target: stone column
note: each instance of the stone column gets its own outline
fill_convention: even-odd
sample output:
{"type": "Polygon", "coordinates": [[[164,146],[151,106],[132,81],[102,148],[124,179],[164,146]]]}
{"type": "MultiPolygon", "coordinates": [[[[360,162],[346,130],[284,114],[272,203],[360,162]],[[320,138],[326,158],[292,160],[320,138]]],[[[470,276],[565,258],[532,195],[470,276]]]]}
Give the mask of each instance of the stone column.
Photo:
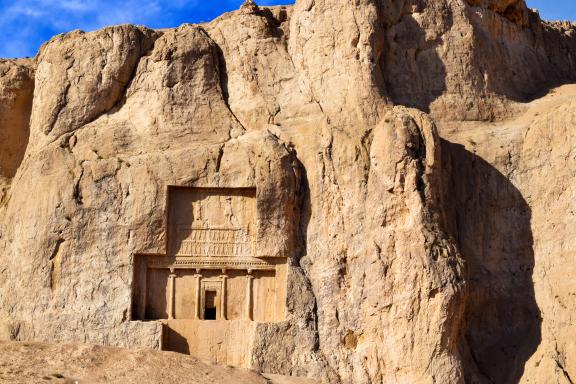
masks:
{"type": "Polygon", "coordinates": [[[221,292],[220,309],[221,319],[223,320],[227,320],[226,310],[227,306],[226,307],[227,286],[226,288],[227,283],[227,279],[228,277],[226,269],[223,269],[221,278],[222,280],[222,288],[221,292]]]}
{"type": "Polygon", "coordinates": [[[174,268],[170,268],[169,281],[169,293],[168,314],[168,319],[174,319],[175,295],[175,277],[176,277],[174,268]]]}
{"type": "Polygon", "coordinates": [[[197,320],[201,318],[200,314],[201,302],[200,304],[201,298],[201,278],[200,269],[196,269],[195,280],[196,278],[196,298],[195,302],[194,319],[198,319],[197,320]]]}
{"type": "Polygon", "coordinates": [[[252,320],[252,282],[254,277],[251,270],[248,270],[248,274],[246,276],[246,299],[245,318],[248,320],[252,320]]]}
{"type": "Polygon", "coordinates": [[[148,270],[148,259],[146,258],[140,261],[139,269],[137,274],[139,290],[139,305],[138,312],[136,315],[138,320],[146,320],[147,294],[147,288],[148,270]]]}

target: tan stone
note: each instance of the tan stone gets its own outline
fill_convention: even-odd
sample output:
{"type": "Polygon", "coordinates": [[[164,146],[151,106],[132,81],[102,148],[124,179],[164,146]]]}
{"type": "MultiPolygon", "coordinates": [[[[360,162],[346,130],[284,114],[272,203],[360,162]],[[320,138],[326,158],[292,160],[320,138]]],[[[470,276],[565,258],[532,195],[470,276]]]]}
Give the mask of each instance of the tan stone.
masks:
{"type": "Polygon", "coordinates": [[[31,112],[34,87],[34,61],[27,59],[19,60],[0,60],[0,206],[4,204],[11,179],[15,174],[24,156],[29,136],[29,121],[31,112]]]}
{"type": "Polygon", "coordinates": [[[5,195],[0,204],[0,336],[5,339],[86,342],[104,345],[169,349],[267,373],[311,377],[326,383],[459,383],[570,382],[574,375],[572,256],[574,153],[574,94],[569,87],[541,97],[552,85],[576,79],[576,33],[573,24],[543,22],[520,1],[409,0],[401,1],[298,0],[294,7],[258,7],[253,3],[208,23],[158,31],[124,25],[90,33],[74,32],[56,37],[42,48],[34,63],[4,62],[8,75],[1,78],[0,130],[21,138],[30,126],[29,146],[19,140],[11,155],[0,158],[5,195]],[[19,116],[16,123],[4,124],[5,116],[19,116]],[[31,117],[23,106],[31,104],[31,117]]]}
{"type": "Polygon", "coordinates": [[[575,223],[573,203],[576,160],[574,155],[576,86],[571,85],[552,90],[548,95],[529,104],[525,113],[514,119],[496,124],[469,123],[465,125],[442,124],[441,135],[447,139],[446,150],[452,158],[452,194],[461,251],[466,256],[470,274],[466,337],[471,360],[469,370],[476,383],[489,381],[511,383],[569,382],[576,366],[576,352],[571,338],[576,287],[571,276],[574,266],[570,259],[576,249],[571,231],[575,223]]]}
{"type": "Polygon", "coordinates": [[[257,13],[259,10],[259,8],[256,3],[252,0],[246,0],[242,5],[240,8],[240,10],[241,12],[250,14],[251,13],[257,13]]]}
{"type": "Polygon", "coordinates": [[[442,120],[496,120],[512,116],[521,105],[517,104],[527,102],[539,96],[543,89],[567,81],[574,81],[576,42],[566,34],[567,30],[574,30],[574,26],[561,28],[553,23],[541,22],[538,16],[527,9],[524,0],[444,0],[430,2],[418,12],[406,14],[396,20],[385,33],[386,39],[381,62],[387,93],[395,103],[419,108],[442,120]]]}
{"type": "Polygon", "coordinates": [[[37,84],[31,119],[32,137],[37,141],[42,140],[36,134],[37,130],[53,140],[90,122],[111,109],[119,102],[140,58],[151,48],[156,34],[150,30],[126,25],[106,28],[97,32],[87,33],[76,31],[56,36],[42,47],[37,57],[36,79],[37,84]]]}
{"type": "Polygon", "coordinates": [[[523,0],[467,0],[470,5],[486,8],[503,16],[507,19],[523,27],[528,26],[529,22],[529,10],[523,0]]]}

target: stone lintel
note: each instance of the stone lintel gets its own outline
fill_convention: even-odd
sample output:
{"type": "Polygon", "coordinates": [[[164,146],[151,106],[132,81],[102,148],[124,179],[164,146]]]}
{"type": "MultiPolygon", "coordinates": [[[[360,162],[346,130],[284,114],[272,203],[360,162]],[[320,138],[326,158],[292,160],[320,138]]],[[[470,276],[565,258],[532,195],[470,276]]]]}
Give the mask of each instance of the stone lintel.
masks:
{"type": "Polygon", "coordinates": [[[146,267],[154,269],[174,269],[229,270],[276,270],[276,265],[268,262],[259,258],[248,257],[238,258],[220,258],[210,257],[206,258],[194,257],[173,257],[157,254],[140,254],[135,256],[145,258],[146,267]]]}

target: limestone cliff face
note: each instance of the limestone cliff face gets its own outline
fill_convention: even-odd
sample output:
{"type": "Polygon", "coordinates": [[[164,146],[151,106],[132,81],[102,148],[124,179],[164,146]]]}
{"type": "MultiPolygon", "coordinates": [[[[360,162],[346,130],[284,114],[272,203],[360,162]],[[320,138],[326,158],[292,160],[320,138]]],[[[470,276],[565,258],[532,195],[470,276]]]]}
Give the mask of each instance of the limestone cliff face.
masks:
{"type": "Polygon", "coordinates": [[[285,320],[255,325],[246,366],[270,373],[316,377],[330,383],[493,383],[570,381],[576,370],[576,352],[570,342],[574,287],[562,276],[573,269],[572,208],[574,163],[573,100],[569,98],[508,125],[487,123],[534,107],[526,103],[551,86],[576,78],[576,31],[574,25],[543,22],[520,1],[428,0],[382,1],[300,0],[292,7],[259,8],[252,3],[206,24],[156,31],[134,26],[117,26],[90,33],[77,31],[55,37],[42,47],[35,60],[0,62],[0,138],[0,213],[0,337],[20,340],[77,341],[111,345],[161,347],[161,323],[132,321],[133,260],[136,254],[167,254],[167,186],[257,189],[257,219],[267,227],[257,237],[267,256],[288,256],[285,320]]]}
{"type": "Polygon", "coordinates": [[[9,181],[15,174],[24,155],[29,137],[29,124],[34,87],[34,65],[33,60],[8,60],[0,61],[0,86],[2,90],[0,97],[0,139],[0,205],[6,197],[9,181]]]}
{"type": "Polygon", "coordinates": [[[415,107],[429,112],[437,118],[455,120],[492,120],[512,115],[515,110],[515,102],[527,102],[543,89],[567,81],[574,81],[575,65],[574,26],[540,22],[538,15],[527,9],[524,1],[435,0],[426,2],[413,1],[410,8],[393,20],[386,32],[385,48],[381,59],[383,74],[389,94],[394,102],[415,107]]]}
{"type": "Polygon", "coordinates": [[[574,106],[575,87],[571,85],[558,88],[545,97],[528,104],[526,112],[514,119],[492,124],[472,122],[466,124],[442,123],[441,133],[444,138],[445,163],[451,170],[451,194],[457,197],[453,207],[455,214],[453,222],[460,250],[466,257],[469,272],[468,289],[470,294],[467,306],[465,338],[470,361],[470,382],[567,382],[573,377],[575,357],[573,344],[565,334],[572,332],[575,286],[571,277],[574,267],[569,258],[574,251],[573,236],[569,233],[574,224],[573,202],[571,198],[574,189],[573,176],[575,171],[574,142],[575,127],[574,106]]]}

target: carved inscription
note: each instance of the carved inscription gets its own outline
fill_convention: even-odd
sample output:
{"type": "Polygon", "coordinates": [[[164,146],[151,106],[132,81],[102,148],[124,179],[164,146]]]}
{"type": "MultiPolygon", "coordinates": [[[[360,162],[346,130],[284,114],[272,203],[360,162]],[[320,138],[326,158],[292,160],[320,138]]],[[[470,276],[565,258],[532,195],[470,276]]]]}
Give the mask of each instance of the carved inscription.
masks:
{"type": "Polygon", "coordinates": [[[178,255],[186,256],[207,257],[251,257],[254,253],[254,241],[249,235],[246,230],[234,228],[228,229],[198,228],[187,228],[182,226],[178,228],[178,235],[180,246],[178,255]]]}

